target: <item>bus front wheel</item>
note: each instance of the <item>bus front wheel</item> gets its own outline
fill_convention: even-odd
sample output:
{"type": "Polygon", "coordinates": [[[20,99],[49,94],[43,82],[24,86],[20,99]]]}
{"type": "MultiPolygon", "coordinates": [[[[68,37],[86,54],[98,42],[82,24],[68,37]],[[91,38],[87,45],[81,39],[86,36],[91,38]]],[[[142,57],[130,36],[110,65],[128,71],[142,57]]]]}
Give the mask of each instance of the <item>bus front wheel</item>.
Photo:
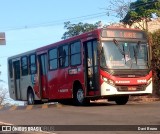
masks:
{"type": "Polygon", "coordinates": [[[28,105],[34,105],[34,95],[32,90],[29,90],[27,96],[28,105]]]}
{"type": "Polygon", "coordinates": [[[128,102],[129,98],[129,96],[118,96],[120,97],[116,97],[115,101],[117,105],[124,105],[128,102]]]}
{"type": "Polygon", "coordinates": [[[90,101],[90,100],[85,98],[85,97],[83,89],[79,87],[80,88],[77,88],[74,92],[74,104],[79,106],[88,105],[90,101]]]}

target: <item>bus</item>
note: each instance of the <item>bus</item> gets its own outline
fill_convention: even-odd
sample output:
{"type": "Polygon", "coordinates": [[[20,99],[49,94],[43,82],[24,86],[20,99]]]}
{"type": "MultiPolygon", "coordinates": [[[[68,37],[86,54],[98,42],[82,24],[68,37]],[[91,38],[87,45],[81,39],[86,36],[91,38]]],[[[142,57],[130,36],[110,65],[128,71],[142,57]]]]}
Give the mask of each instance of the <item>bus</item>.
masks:
{"type": "Polygon", "coordinates": [[[43,47],[10,57],[8,59],[8,80],[10,97],[15,100],[23,101],[27,101],[29,105],[40,103],[55,101],[64,103],[70,100],[77,105],[87,105],[91,100],[106,99],[109,101],[115,101],[119,105],[123,105],[127,103],[129,99],[129,96],[136,96],[152,94],[152,78],[150,46],[147,41],[147,36],[144,31],[137,29],[110,27],[97,29],[59,42],[47,45],[43,47]]]}

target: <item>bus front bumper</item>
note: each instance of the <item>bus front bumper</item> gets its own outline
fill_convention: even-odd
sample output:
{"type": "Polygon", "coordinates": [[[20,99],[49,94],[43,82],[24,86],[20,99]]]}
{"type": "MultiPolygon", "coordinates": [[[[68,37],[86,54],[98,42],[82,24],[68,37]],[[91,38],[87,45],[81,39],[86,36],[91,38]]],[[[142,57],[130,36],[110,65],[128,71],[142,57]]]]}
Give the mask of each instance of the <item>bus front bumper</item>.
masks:
{"type": "Polygon", "coordinates": [[[148,94],[152,94],[153,86],[152,80],[150,84],[146,86],[144,90],[140,91],[136,90],[139,89],[135,87],[137,86],[127,86],[129,87],[125,86],[113,86],[105,82],[102,83],[101,88],[101,96],[106,96],[110,95],[108,96],[115,95],[139,95],[148,94]],[[118,90],[118,88],[124,89],[122,88],[128,89],[124,91],[122,90],[118,90]]]}

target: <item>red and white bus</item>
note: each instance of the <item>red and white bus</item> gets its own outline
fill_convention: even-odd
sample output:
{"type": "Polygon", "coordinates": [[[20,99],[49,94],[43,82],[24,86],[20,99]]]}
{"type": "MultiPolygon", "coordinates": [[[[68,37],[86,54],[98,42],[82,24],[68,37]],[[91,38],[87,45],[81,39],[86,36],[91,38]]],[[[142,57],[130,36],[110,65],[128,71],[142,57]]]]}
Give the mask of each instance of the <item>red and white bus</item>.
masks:
{"type": "Polygon", "coordinates": [[[61,101],[73,100],[76,105],[83,105],[87,103],[91,100],[103,99],[107,99],[110,101],[114,101],[120,105],[126,104],[130,95],[146,95],[152,93],[152,75],[150,59],[150,47],[147,42],[147,38],[145,32],[137,29],[132,29],[112,27],[106,27],[108,28],[99,29],[86,33],[55,43],[21,54],[14,56],[8,58],[8,80],[10,97],[15,100],[28,101],[28,104],[35,104],[40,102],[61,101]]]}

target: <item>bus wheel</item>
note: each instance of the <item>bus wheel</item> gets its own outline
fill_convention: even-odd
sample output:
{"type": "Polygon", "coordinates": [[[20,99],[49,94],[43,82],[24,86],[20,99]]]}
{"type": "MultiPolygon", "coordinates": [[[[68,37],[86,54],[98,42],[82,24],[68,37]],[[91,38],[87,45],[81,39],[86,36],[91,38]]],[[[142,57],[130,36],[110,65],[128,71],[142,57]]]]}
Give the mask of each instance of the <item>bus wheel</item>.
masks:
{"type": "Polygon", "coordinates": [[[74,93],[74,104],[78,106],[87,105],[89,104],[90,100],[85,98],[83,89],[79,87],[79,88],[76,89],[74,93]]]}
{"type": "Polygon", "coordinates": [[[124,105],[128,102],[129,96],[118,96],[120,97],[116,97],[115,101],[117,105],[124,105]]]}
{"type": "Polygon", "coordinates": [[[27,96],[28,105],[34,105],[34,95],[32,90],[29,90],[27,96]]]}
{"type": "Polygon", "coordinates": [[[74,103],[75,105],[79,105],[79,106],[84,104],[84,93],[83,89],[79,88],[77,88],[76,90],[75,88],[74,95],[74,103]]]}

